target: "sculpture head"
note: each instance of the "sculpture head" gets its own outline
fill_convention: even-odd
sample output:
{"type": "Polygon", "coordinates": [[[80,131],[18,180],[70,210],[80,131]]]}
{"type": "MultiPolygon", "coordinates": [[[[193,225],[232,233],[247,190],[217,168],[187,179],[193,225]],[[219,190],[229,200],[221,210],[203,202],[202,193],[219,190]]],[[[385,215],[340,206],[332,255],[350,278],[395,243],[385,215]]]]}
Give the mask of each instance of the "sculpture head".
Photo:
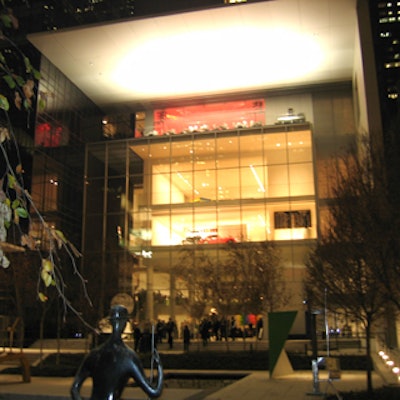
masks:
{"type": "Polygon", "coordinates": [[[115,305],[111,307],[109,317],[110,321],[118,319],[120,320],[123,319],[128,320],[128,313],[127,308],[121,305],[115,305]]]}
{"type": "Polygon", "coordinates": [[[124,330],[128,320],[128,312],[126,308],[124,306],[120,305],[115,305],[111,307],[109,317],[110,322],[113,328],[113,331],[121,335],[124,330]]]}

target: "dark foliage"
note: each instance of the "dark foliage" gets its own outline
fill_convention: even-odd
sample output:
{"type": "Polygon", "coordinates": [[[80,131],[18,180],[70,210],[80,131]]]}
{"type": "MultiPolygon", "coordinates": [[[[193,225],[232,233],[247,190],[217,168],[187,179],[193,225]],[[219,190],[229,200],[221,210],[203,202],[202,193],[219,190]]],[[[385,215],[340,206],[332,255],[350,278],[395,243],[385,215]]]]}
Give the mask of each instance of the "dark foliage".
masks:
{"type": "MultiPolygon", "coordinates": [[[[210,352],[204,351],[198,352],[194,351],[189,353],[179,354],[174,354],[162,353],[161,357],[164,369],[169,370],[196,370],[257,371],[268,370],[268,351],[258,351],[210,352]]],[[[65,353],[61,354],[51,354],[39,365],[31,368],[31,372],[32,376],[57,376],[61,377],[74,376],[78,368],[84,357],[83,353],[65,353]]],[[[367,365],[365,356],[340,356],[340,365],[343,370],[365,370],[367,365]]],[[[311,370],[311,357],[309,356],[294,354],[288,354],[290,360],[294,370],[311,370]]],[[[146,368],[150,367],[150,355],[141,355],[142,362],[146,368]]],[[[4,373],[19,373],[19,368],[9,368],[2,371],[4,373]]]]}

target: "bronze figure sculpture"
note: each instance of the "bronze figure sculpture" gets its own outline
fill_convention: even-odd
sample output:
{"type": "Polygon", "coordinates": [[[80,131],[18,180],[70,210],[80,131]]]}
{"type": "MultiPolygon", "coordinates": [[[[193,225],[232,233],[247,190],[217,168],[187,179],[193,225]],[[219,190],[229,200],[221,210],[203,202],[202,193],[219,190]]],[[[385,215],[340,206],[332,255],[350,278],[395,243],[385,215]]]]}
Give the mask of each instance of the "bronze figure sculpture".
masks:
{"type": "Polygon", "coordinates": [[[128,320],[128,313],[126,308],[120,305],[116,305],[111,308],[109,320],[112,326],[112,332],[110,338],[100,346],[92,350],[84,359],[74,379],[71,389],[71,396],[73,400],[82,400],[80,394],[80,390],[83,383],[87,378],[91,377],[93,382],[90,400],[116,400],[120,399],[123,391],[129,379],[133,378],[135,381],[149,397],[154,398],[161,396],[163,384],[163,370],[159,355],[154,347],[152,357],[152,364],[157,364],[157,382],[153,385],[150,379],[146,378],[141,361],[135,352],[124,343],[121,337],[128,320]]]}

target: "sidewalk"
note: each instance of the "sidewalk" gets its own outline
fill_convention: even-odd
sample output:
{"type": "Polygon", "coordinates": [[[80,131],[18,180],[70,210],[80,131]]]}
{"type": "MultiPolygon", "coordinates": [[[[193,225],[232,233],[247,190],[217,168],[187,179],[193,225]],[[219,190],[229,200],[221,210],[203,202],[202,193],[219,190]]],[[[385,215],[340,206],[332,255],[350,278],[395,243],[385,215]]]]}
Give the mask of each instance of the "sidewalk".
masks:
{"type": "MultiPolygon", "coordinates": [[[[209,386],[205,387],[199,385],[200,380],[195,376],[204,373],[210,374],[213,370],[203,371],[190,371],[194,378],[185,381],[178,389],[168,378],[169,374],[189,373],[189,371],[164,371],[165,379],[164,391],[159,400],[241,400],[245,399],[258,400],[310,400],[314,397],[321,397],[326,391],[332,395],[336,391],[345,392],[357,390],[366,390],[366,373],[357,371],[342,371],[340,380],[333,382],[333,386],[329,386],[324,382],[314,385],[311,367],[309,371],[295,371],[287,375],[271,379],[268,371],[235,371],[248,375],[224,387],[209,386]]],[[[0,374],[0,400],[70,400],[69,392],[73,378],[52,378],[32,377],[31,383],[23,383],[21,375],[12,375],[0,374]]],[[[383,365],[377,355],[374,359],[376,368],[373,374],[373,388],[393,384],[393,377],[383,365]]],[[[138,400],[147,398],[144,392],[136,387],[127,387],[124,392],[123,400],[138,400]]],[[[84,341],[70,341],[62,343],[63,352],[67,348],[69,352],[74,351],[82,351],[84,341]]],[[[34,347],[23,351],[33,362],[38,357],[39,349],[34,347]]],[[[82,396],[86,398],[90,396],[90,381],[86,381],[81,392],[82,396]]],[[[42,343],[45,353],[55,351],[53,342],[42,343]]],[[[177,345],[173,350],[159,349],[161,354],[165,352],[180,352],[180,346],[177,345]]],[[[326,371],[319,371],[319,377],[321,381],[327,378],[326,371]]],[[[226,381],[226,378],[220,376],[216,379],[226,381]]],[[[223,371],[215,371],[216,375],[223,373],[223,371]]],[[[0,364],[1,368],[5,367],[0,364]]]]}
{"type": "MultiPolygon", "coordinates": [[[[268,372],[250,372],[248,376],[210,394],[210,389],[192,388],[169,388],[167,379],[160,400],[241,400],[245,399],[258,400],[310,400],[317,395],[314,392],[311,371],[297,371],[292,374],[270,380],[268,372]]],[[[0,375],[0,400],[70,400],[69,392],[72,382],[72,378],[46,378],[32,377],[31,383],[21,383],[21,377],[14,375],[0,375]]],[[[366,389],[366,372],[343,371],[341,380],[333,382],[334,387],[328,387],[328,393],[334,394],[334,388],[340,392],[366,389]]],[[[148,398],[140,388],[127,387],[124,392],[124,400],[142,400],[148,398]]],[[[382,386],[384,382],[377,373],[373,373],[373,383],[375,388],[382,386]]],[[[90,382],[85,383],[80,393],[87,399],[90,394],[90,382]]],[[[326,383],[320,383],[319,392],[323,394],[326,390],[326,383]]],[[[324,378],[322,373],[319,378],[324,378]]]]}

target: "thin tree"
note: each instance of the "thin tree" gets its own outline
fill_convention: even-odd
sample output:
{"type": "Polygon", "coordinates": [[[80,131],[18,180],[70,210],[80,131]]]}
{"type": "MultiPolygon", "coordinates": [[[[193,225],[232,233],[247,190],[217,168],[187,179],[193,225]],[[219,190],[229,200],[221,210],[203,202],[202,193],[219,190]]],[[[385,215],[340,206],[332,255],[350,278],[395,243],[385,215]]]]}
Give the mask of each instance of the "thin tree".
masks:
{"type": "Polygon", "coordinates": [[[263,242],[259,243],[232,243],[218,250],[218,260],[212,258],[202,247],[196,246],[189,250],[184,250],[175,270],[177,274],[187,287],[189,292],[189,305],[197,307],[199,304],[204,311],[206,305],[216,307],[219,313],[224,315],[235,314],[245,315],[250,313],[259,314],[263,312],[271,312],[287,304],[289,298],[283,276],[283,269],[280,264],[280,258],[279,253],[272,242],[263,242]]]}
{"type": "Polygon", "coordinates": [[[363,146],[362,158],[354,149],[350,149],[341,159],[337,174],[337,182],[333,189],[332,200],[328,207],[329,215],[328,222],[307,262],[307,270],[306,287],[312,298],[313,305],[325,306],[330,310],[347,314],[360,323],[365,328],[366,342],[366,353],[368,362],[367,375],[367,390],[372,393],[372,385],[371,338],[373,325],[381,315],[387,303],[387,294],[377,276],[387,262],[387,232],[388,213],[386,195],[376,183],[377,173],[371,160],[368,146],[363,146]],[[323,296],[327,292],[328,302],[323,296]]]}
{"type": "Polygon", "coordinates": [[[207,282],[213,271],[215,271],[214,265],[204,250],[193,247],[192,249],[184,250],[181,252],[178,263],[175,265],[174,270],[176,276],[180,282],[181,290],[187,293],[187,302],[183,303],[191,316],[197,320],[201,319],[205,312],[206,306],[210,304],[209,288],[207,282]]]}
{"type": "Polygon", "coordinates": [[[236,280],[235,284],[237,288],[236,293],[237,300],[242,306],[242,312],[259,314],[265,312],[273,312],[287,304],[289,299],[289,294],[285,285],[284,270],[281,264],[280,254],[274,243],[270,241],[262,242],[251,242],[233,245],[226,250],[228,256],[225,266],[225,270],[228,276],[233,272],[236,280]]]}

